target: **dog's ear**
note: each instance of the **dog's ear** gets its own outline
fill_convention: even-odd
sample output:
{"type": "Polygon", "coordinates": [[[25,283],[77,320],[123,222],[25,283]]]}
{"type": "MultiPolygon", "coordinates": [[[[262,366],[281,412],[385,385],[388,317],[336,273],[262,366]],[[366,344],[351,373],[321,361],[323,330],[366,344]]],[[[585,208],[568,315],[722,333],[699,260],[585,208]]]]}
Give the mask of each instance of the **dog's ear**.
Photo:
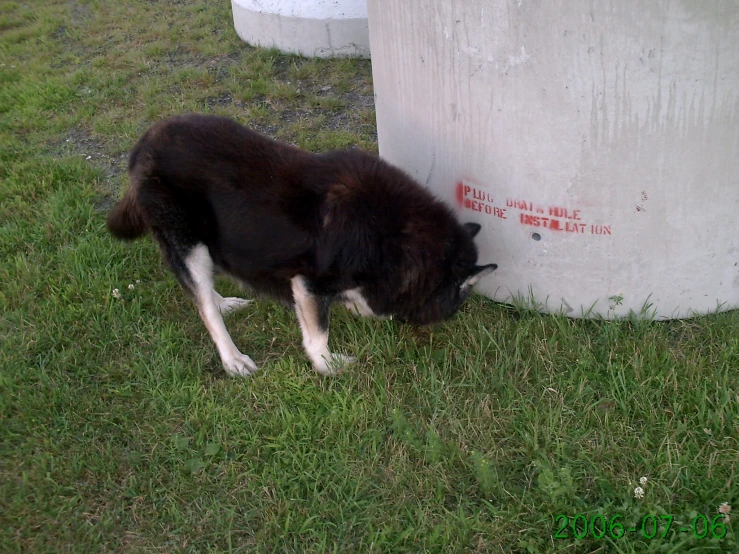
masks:
{"type": "Polygon", "coordinates": [[[344,215],[335,210],[329,217],[317,243],[316,259],[318,274],[322,275],[334,271],[339,267],[344,274],[360,273],[367,270],[366,264],[372,264],[376,256],[376,233],[363,219],[352,214],[344,215]]]}
{"type": "Polygon", "coordinates": [[[472,222],[468,222],[464,224],[464,227],[470,235],[470,236],[474,238],[479,232],[481,229],[481,225],[477,223],[472,222]]]}
{"type": "Polygon", "coordinates": [[[346,238],[338,233],[333,233],[329,234],[324,234],[318,242],[316,253],[316,260],[318,275],[322,275],[330,272],[335,265],[343,265],[343,259],[347,250],[346,238]]]}
{"type": "Polygon", "coordinates": [[[497,264],[489,264],[482,266],[475,266],[475,267],[471,275],[466,279],[462,285],[462,288],[468,288],[472,287],[482,278],[488,275],[497,269],[497,264]]]}

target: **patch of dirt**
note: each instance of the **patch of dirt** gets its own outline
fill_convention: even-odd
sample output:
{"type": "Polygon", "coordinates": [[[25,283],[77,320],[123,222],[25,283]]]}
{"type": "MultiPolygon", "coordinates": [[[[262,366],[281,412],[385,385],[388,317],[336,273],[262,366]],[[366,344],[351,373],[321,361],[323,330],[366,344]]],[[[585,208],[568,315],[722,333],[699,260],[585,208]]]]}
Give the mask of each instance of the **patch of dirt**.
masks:
{"type": "Polygon", "coordinates": [[[72,5],[71,14],[71,20],[73,24],[78,25],[82,24],[89,18],[90,14],[90,9],[89,5],[74,1],[72,2],[67,2],[72,5]]]}
{"type": "Polygon", "coordinates": [[[92,166],[100,171],[103,175],[101,197],[95,207],[99,210],[107,210],[112,206],[118,193],[120,175],[126,174],[128,153],[113,153],[113,149],[102,139],[94,137],[88,130],[81,127],[71,127],[61,142],[50,145],[51,151],[60,156],[80,157],[92,166]]]}

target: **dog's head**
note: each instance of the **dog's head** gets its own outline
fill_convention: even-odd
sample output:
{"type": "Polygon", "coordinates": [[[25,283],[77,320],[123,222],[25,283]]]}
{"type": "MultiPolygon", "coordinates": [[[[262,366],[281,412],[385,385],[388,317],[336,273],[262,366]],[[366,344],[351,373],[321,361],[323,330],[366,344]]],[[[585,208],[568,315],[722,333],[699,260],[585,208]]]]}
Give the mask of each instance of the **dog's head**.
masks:
{"type": "Polygon", "coordinates": [[[340,155],[342,171],[327,191],[321,220],[323,232],[317,243],[317,274],[332,276],[350,276],[342,286],[348,289],[359,288],[371,312],[379,316],[389,316],[414,324],[429,324],[445,320],[455,315],[478,281],[496,269],[496,264],[477,266],[478,252],[473,240],[482,227],[475,223],[460,224],[453,210],[400,170],[373,156],[354,151],[340,155]]]}
{"type": "Polygon", "coordinates": [[[480,230],[480,225],[475,223],[467,223],[463,225],[454,225],[449,229],[446,239],[431,246],[426,240],[410,241],[409,248],[413,248],[413,243],[417,241],[419,249],[407,256],[407,272],[404,278],[401,295],[396,300],[393,312],[397,319],[413,324],[424,325],[442,321],[454,316],[471,293],[476,283],[482,278],[497,269],[497,264],[478,265],[478,252],[473,240],[480,230]]]}

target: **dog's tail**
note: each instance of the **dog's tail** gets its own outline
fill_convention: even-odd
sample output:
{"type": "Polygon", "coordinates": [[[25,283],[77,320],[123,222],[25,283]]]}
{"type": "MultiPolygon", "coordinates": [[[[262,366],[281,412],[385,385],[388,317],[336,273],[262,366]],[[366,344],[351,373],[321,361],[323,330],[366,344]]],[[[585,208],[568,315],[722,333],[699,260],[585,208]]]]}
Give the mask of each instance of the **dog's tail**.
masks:
{"type": "Polygon", "coordinates": [[[150,156],[146,156],[146,149],[143,144],[148,132],[134,148],[131,153],[128,166],[129,186],[123,197],[110,211],[107,218],[107,227],[113,236],[125,240],[133,240],[143,235],[149,230],[140,207],[137,202],[137,194],[142,182],[146,180],[151,165],[150,156]]]}
{"type": "Polygon", "coordinates": [[[111,234],[120,239],[127,240],[133,240],[143,235],[148,231],[147,226],[140,210],[136,202],[135,194],[133,186],[126,191],[123,197],[109,213],[107,219],[107,227],[111,234]]]}

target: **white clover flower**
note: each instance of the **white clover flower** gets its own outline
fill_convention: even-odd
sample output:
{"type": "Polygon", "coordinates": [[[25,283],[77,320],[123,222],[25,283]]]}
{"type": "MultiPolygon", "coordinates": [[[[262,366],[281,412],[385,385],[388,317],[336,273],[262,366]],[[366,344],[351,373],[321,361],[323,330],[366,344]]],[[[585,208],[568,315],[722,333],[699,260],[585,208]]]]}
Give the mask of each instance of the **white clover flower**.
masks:
{"type": "Polygon", "coordinates": [[[134,288],[134,284],[129,284],[128,287],[129,290],[133,290],[134,288]]]}
{"type": "Polygon", "coordinates": [[[112,296],[117,299],[121,299],[121,295],[119,289],[115,288],[112,291],[112,296]]]}
{"type": "Polygon", "coordinates": [[[136,284],[140,284],[141,282],[141,280],[140,279],[136,279],[135,282],[136,284]]]}
{"type": "Polygon", "coordinates": [[[636,487],[634,490],[634,497],[637,499],[642,499],[644,496],[644,489],[641,487],[636,487]]]}
{"type": "Polygon", "coordinates": [[[723,521],[725,522],[723,523],[728,523],[730,520],[729,512],[730,513],[732,508],[731,507],[728,503],[729,502],[724,502],[719,506],[718,511],[725,516],[723,521]]]}
{"type": "Polygon", "coordinates": [[[648,481],[648,478],[645,476],[644,476],[640,478],[639,482],[642,487],[646,485],[648,481]]]}

